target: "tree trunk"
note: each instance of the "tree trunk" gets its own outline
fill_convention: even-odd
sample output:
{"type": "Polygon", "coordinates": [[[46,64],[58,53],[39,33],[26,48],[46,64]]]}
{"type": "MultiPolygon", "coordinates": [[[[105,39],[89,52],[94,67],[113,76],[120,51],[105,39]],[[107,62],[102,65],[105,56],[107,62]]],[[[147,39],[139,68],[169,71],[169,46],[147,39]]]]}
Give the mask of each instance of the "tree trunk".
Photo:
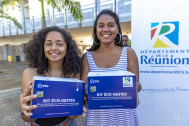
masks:
{"type": "Polygon", "coordinates": [[[41,1],[41,14],[42,18],[41,16],[42,22],[42,28],[45,28],[46,27],[46,23],[44,11],[44,7],[43,0],[39,0],[41,1]]]}

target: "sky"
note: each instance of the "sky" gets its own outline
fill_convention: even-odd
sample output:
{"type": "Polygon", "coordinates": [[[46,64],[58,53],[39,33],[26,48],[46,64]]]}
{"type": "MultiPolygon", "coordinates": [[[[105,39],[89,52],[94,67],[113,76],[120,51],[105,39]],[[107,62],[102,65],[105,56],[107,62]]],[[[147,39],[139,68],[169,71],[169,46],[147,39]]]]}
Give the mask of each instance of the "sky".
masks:
{"type": "Polygon", "coordinates": [[[95,0],[79,0],[81,5],[85,5],[89,4],[94,3],[95,0]]]}

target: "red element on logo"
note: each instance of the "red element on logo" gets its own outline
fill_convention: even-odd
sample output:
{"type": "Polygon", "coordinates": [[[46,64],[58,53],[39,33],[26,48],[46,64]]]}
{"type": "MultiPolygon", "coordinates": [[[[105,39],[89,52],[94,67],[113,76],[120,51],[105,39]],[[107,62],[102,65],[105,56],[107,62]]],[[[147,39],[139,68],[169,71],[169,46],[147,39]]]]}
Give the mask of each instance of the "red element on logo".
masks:
{"type": "Polygon", "coordinates": [[[157,29],[156,27],[155,29],[151,30],[151,39],[152,39],[157,29]]]}

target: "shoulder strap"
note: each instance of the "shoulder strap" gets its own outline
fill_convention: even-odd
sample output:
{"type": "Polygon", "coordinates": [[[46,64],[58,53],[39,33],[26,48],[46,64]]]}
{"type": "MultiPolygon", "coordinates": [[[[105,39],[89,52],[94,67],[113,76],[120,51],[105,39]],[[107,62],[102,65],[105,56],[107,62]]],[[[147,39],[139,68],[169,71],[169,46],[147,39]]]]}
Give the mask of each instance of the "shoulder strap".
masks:
{"type": "Polygon", "coordinates": [[[92,51],[87,51],[87,58],[90,70],[92,67],[92,65],[94,62],[91,52],[92,51]]]}

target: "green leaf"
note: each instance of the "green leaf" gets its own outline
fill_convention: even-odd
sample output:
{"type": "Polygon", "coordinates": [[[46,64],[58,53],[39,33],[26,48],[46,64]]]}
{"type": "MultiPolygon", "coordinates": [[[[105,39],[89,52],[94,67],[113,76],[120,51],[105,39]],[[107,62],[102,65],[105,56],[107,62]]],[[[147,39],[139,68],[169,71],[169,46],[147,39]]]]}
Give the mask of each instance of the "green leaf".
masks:
{"type": "Polygon", "coordinates": [[[19,29],[22,29],[22,25],[17,21],[15,17],[12,17],[10,16],[6,13],[2,12],[2,10],[0,10],[0,17],[3,18],[7,19],[11,21],[17,26],[18,26],[19,29]]]}

